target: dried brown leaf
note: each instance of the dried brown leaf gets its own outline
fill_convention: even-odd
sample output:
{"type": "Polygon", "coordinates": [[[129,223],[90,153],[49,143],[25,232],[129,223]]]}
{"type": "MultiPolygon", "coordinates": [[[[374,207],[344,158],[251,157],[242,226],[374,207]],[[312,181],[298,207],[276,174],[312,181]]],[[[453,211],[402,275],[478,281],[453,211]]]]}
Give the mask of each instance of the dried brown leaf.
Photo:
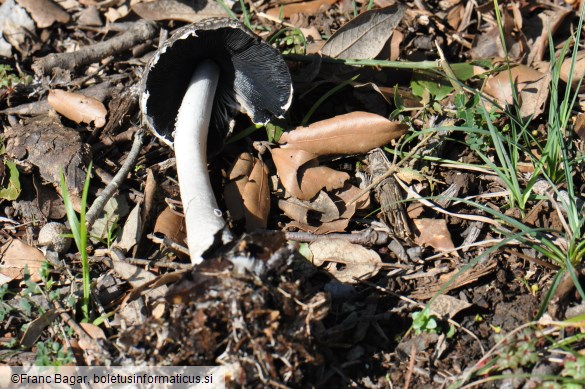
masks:
{"type": "Polygon", "coordinates": [[[127,218],[121,233],[116,240],[117,246],[122,249],[126,252],[129,252],[138,242],[142,234],[141,205],[139,202],[132,210],[129,214],[127,218]]]}
{"type": "Polygon", "coordinates": [[[312,0],[298,3],[287,4],[283,6],[278,7],[269,9],[266,13],[270,16],[276,18],[282,17],[283,18],[289,18],[296,14],[302,14],[311,16],[315,15],[322,10],[326,10],[338,0],[312,0]]]}
{"type": "Polygon", "coordinates": [[[13,0],[5,0],[0,6],[0,30],[3,34],[0,34],[0,56],[11,57],[13,48],[21,52],[26,50],[26,43],[32,34],[34,39],[35,24],[32,18],[28,15],[27,11],[13,0]]]}
{"type": "MultiPolygon", "coordinates": [[[[505,57],[506,53],[501,43],[499,29],[497,25],[493,25],[492,27],[481,33],[476,35],[473,42],[473,46],[470,53],[472,59],[499,58],[505,57]]],[[[506,9],[502,9],[501,12],[503,19],[503,26],[506,46],[508,49],[508,54],[512,61],[518,60],[524,53],[525,45],[521,45],[519,41],[519,34],[513,34],[515,25],[513,19],[506,9]]]]}
{"type": "Polygon", "coordinates": [[[199,0],[191,1],[187,4],[183,2],[175,0],[154,0],[156,1],[142,2],[134,4],[131,9],[142,18],[150,21],[173,20],[194,23],[210,17],[228,17],[226,12],[216,1],[199,0]]]}
{"type": "Polygon", "coordinates": [[[416,243],[423,246],[430,246],[439,251],[449,251],[455,248],[451,238],[450,232],[449,232],[446,221],[443,219],[435,219],[424,218],[412,220],[419,231],[419,235],[415,239],[416,243]]]}
{"type": "Polygon", "coordinates": [[[232,216],[235,220],[246,219],[246,230],[249,232],[259,229],[265,229],[267,225],[270,208],[270,195],[268,179],[268,170],[265,164],[259,159],[254,157],[247,153],[242,153],[235,162],[229,174],[230,183],[224,188],[224,195],[226,200],[226,204],[232,216]]]}
{"type": "Polygon", "coordinates": [[[261,160],[254,158],[254,166],[248,177],[248,181],[245,186],[242,195],[244,203],[246,222],[246,231],[253,231],[256,229],[265,229],[267,225],[270,208],[270,193],[268,181],[268,170],[266,166],[261,160]]]}
{"type": "Polygon", "coordinates": [[[463,17],[465,10],[465,6],[462,4],[458,4],[449,10],[447,17],[447,22],[454,30],[458,30],[459,27],[463,17]]]}
{"type": "Polygon", "coordinates": [[[580,113],[575,117],[574,122],[574,130],[581,140],[585,140],[585,113],[580,113]]]}
{"type": "Polygon", "coordinates": [[[60,114],[77,123],[83,122],[88,124],[94,122],[95,127],[99,128],[104,126],[106,122],[105,118],[107,114],[106,108],[99,100],[85,96],[79,93],[69,92],[58,90],[50,90],[48,100],[49,105],[60,114]]]}
{"type": "Polygon", "coordinates": [[[337,171],[328,167],[318,166],[318,162],[315,154],[303,150],[287,149],[280,148],[271,150],[272,155],[277,171],[279,177],[283,185],[288,192],[295,197],[302,200],[309,200],[314,197],[317,193],[324,188],[329,191],[343,187],[344,183],[350,176],[346,173],[337,171]]]}
{"type": "Polygon", "coordinates": [[[186,229],[184,221],[184,217],[174,212],[168,207],[160,213],[156,220],[153,232],[162,234],[167,238],[179,244],[185,245],[186,233],[186,229]]]}
{"type": "Polygon", "coordinates": [[[368,191],[362,194],[363,190],[353,185],[346,183],[344,187],[339,191],[335,193],[336,197],[337,197],[343,201],[336,203],[340,206],[343,206],[342,215],[340,216],[347,218],[351,218],[355,212],[356,208],[361,210],[370,208],[370,194],[368,191]],[[356,201],[351,204],[349,204],[351,201],[361,194],[361,196],[356,201]]]}
{"type": "MultiPolygon", "coordinates": [[[[576,88],[580,80],[585,73],[585,51],[581,51],[577,53],[575,65],[573,71],[572,82],[571,87],[576,88]]],[[[564,82],[568,82],[569,77],[571,68],[572,58],[569,57],[564,60],[560,71],[560,77],[564,82]]],[[[585,85],[582,83],[580,90],[581,91],[585,90],[585,85]]]]}
{"type": "Polygon", "coordinates": [[[19,345],[25,347],[31,347],[35,344],[42,334],[45,329],[58,317],[58,312],[54,309],[48,309],[48,310],[29,323],[24,333],[21,338],[19,345]]]}
{"type": "Polygon", "coordinates": [[[31,280],[36,282],[40,281],[40,269],[42,265],[46,260],[42,252],[36,248],[29,245],[17,239],[12,239],[0,247],[0,257],[1,261],[0,268],[0,273],[1,273],[13,279],[23,279],[25,266],[27,267],[31,277],[31,280]]]}
{"type": "Polygon", "coordinates": [[[127,16],[131,11],[130,7],[126,5],[123,5],[117,8],[113,7],[109,7],[105,13],[105,18],[106,16],[107,21],[112,23],[118,20],[127,16]]]}
{"type": "MultiPolygon", "coordinates": [[[[128,281],[133,288],[140,288],[145,284],[151,285],[152,281],[156,279],[156,276],[152,273],[135,265],[117,260],[112,260],[112,269],[122,278],[128,281]]],[[[153,317],[160,318],[164,312],[165,309],[164,296],[169,288],[165,285],[161,285],[147,291],[145,295],[150,298],[150,305],[153,317]]]]}
{"type": "Polygon", "coordinates": [[[289,132],[282,134],[279,141],[284,149],[296,149],[303,150],[316,155],[347,154],[365,153],[377,147],[381,147],[404,134],[408,126],[392,121],[382,116],[366,112],[357,111],[317,122],[305,127],[299,127],[289,132]]]}
{"type": "Polygon", "coordinates": [[[54,22],[63,23],[68,23],[71,18],[69,14],[58,5],[49,0],[17,0],[17,3],[26,9],[40,29],[50,27],[54,22]]]}
{"type": "Polygon", "coordinates": [[[351,218],[357,209],[365,209],[370,206],[369,193],[364,194],[355,202],[349,203],[362,192],[362,190],[346,182],[343,188],[328,194],[322,191],[316,199],[310,202],[305,202],[292,198],[279,201],[279,206],[293,221],[286,226],[293,227],[298,229],[316,234],[326,234],[345,231],[351,218]]]}
{"type": "Polygon", "coordinates": [[[391,6],[379,9],[364,12],[340,28],[327,42],[322,49],[323,54],[330,57],[345,59],[351,58],[360,59],[373,59],[378,55],[404,16],[405,8],[399,4],[396,4],[391,6]]]}
{"type": "Polygon", "coordinates": [[[533,13],[533,16],[525,20],[523,32],[528,38],[527,46],[530,48],[526,64],[532,64],[536,61],[542,61],[549,48],[549,36],[553,36],[565,20],[567,16],[571,14],[571,10],[563,6],[552,4],[547,4],[543,2],[538,6],[544,8],[538,12],[533,13]]]}
{"type": "Polygon", "coordinates": [[[313,234],[319,235],[323,235],[340,232],[345,232],[345,231],[349,224],[349,219],[339,219],[329,222],[324,222],[317,226],[311,226],[311,225],[295,221],[290,222],[285,226],[288,228],[294,228],[303,231],[309,232],[313,234]]]}
{"type": "Polygon", "coordinates": [[[309,244],[309,248],[313,256],[313,263],[317,266],[321,266],[325,265],[325,269],[341,282],[350,283],[355,283],[359,280],[371,278],[377,274],[382,264],[380,257],[375,251],[367,249],[359,245],[353,244],[343,239],[333,238],[321,238],[309,244]]]}
{"type": "Polygon", "coordinates": [[[518,94],[518,98],[522,117],[527,117],[531,115],[535,117],[543,112],[544,105],[548,97],[550,75],[542,73],[522,64],[513,68],[509,72],[505,70],[492,77],[487,80],[484,91],[488,94],[496,99],[500,105],[504,106],[508,104],[513,104],[513,90],[510,81],[510,72],[513,84],[518,94]]]}
{"type": "Polygon", "coordinates": [[[472,304],[469,303],[457,298],[448,295],[442,294],[435,297],[431,303],[430,309],[438,314],[442,317],[452,318],[459,312],[470,307],[472,304]]]}
{"type": "MultiPolygon", "coordinates": [[[[291,219],[305,225],[330,222],[334,220],[339,219],[340,215],[338,207],[327,193],[321,191],[317,197],[311,201],[302,201],[292,197],[285,200],[280,200],[278,203],[279,208],[291,219]]],[[[311,230],[314,226],[310,226],[311,230]]]]}

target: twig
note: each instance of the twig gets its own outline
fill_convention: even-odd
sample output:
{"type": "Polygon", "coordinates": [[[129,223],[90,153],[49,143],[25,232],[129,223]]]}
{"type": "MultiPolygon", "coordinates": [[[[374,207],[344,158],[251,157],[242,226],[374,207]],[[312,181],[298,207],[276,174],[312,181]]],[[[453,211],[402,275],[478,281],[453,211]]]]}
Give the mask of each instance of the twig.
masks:
{"type": "Polygon", "coordinates": [[[192,264],[180,263],[176,262],[164,261],[153,261],[155,262],[149,260],[136,258],[131,258],[129,257],[125,259],[126,263],[151,267],[156,267],[169,268],[177,270],[190,269],[193,267],[192,264]]]}
{"type": "MultiPolygon", "coordinates": [[[[339,233],[335,234],[328,234],[326,238],[336,238],[343,239],[351,243],[370,246],[377,245],[383,245],[387,243],[388,239],[388,234],[379,232],[372,229],[367,229],[358,233],[344,234],[339,233]]],[[[286,231],[285,236],[287,240],[291,240],[299,242],[314,242],[315,240],[323,238],[323,235],[315,234],[314,233],[298,231],[299,232],[286,231]]]]}
{"type": "Polygon", "coordinates": [[[162,238],[158,237],[154,234],[150,234],[146,236],[152,241],[152,242],[157,244],[161,244],[176,252],[178,252],[188,256],[190,254],[189,253],[188,249],[184,246],[177,243],[165,237],[162,238]]]}
{"type": "Polygon", "coordinates": [[[131,25],[133,26],[120,35],[103,42],[84,47],[77,51],[69,53],[54,53],[46,56],[35,61],[31,68],[40,76],[49,72],[54,68],[59,68],[71,70],[76,67],[98,62],[104,58],[130,49],[142,42],[155,37],[158,31],[155,23],[141,20],[131,25]]]}
{"type": "Polygon", "coordinates": [[[405,389],[409,388],[413,373],[413,372],[415,365],[416,350],[416,346],[413,344],[411,347],[411,351],[410,360],[404,386],[405,389]]]}
{"type": "Polygon", "coordinates": [[[138,158],[142,144],[142,130],[139,130],[135,135],[132,147],[124,163],[118,172],[94,202],[86,214],[86,225],[89,230],[103,210],[106,204],[113,195],[119,188],[138,158]]]}
{"type": "Polygon", "coordinates": [[[440,59],[440,63],[450,82],[453,87],[458,94],[464,94],[464,90],[458,82],[458,80],[452,69],[447,61],[439,43],[435,39],[435,46],[439,55],[440,59]]]}
{"type": "Polygon", "coordinates": [[[86,356],[95,358],[101,356],[101,357],[108,356],[109,353],[101,346],[101,344],[91,337],[71,316],[58,300],[54,300],[52,303],[57,312],[60,316],[64,323],[70,327],[76,334],[80,342],[82,342],[86,345],[90,345],[92,349],[84,349],[86,356]],[[91,351],[91,353],[87,352],[91,351]]]}

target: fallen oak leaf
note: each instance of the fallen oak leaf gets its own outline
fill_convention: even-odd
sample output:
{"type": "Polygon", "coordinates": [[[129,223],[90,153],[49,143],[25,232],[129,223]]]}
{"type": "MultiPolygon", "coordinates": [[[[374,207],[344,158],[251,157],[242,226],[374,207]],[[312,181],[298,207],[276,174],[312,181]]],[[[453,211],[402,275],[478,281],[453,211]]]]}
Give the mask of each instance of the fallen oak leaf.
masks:
{"type": "Polygon", "coordinates": [[[297,221],[292,221],[286,225],[286,228],[295,228],[295,229],[311,233],[317,235],[324,235],[334,233],[338,233],[345,232],[349,224],[349,219],[340,218],[329,222],[324,222],[317,226],[312,226],[308,224],[297,221]]]}
{"type": "Polygon", "coordinates": [[[229,178],[231,182],[226,185],[224,192],[228,208],[235,219],[240,219],[245,216],[246,224],[246,231],[250,232],[259,229],[265,229],[267,225],[270,208],[270,194],[268,182],[268,170],[265,164],[259,159],[254,157],[247,153],[242,153],[235,162],[229,174],[229,178]]]}
{"type": "MultiPolygon", "coordinates": [[[[579,84],[579,82],[585,73],[585,51],[579,51],[576,56],[575,67],[574,65],[571,83],[571,88],[576,88],[579,84]]],[[[563,62],[561,66],[560,75],[560,79],[567,83],[571,72],[572,58],[568,56],[563,62]]],[[[581,84],[580,91],[582,91],[585,89],[585,85],[581,84]]]]}
{"type": "Polygon", "coordinates": [[[293,196],[301,200],[310,200],[324,188],[329,191],[343,187],[344,183],[350,176],[346,173],[337,171],[328,167],[322,166],[318,166],[318,162],[315,154],[302,150],[277,148],[271,150],[273,160],[275,164],[279,178],[287,191],[293,196]]]}
{"type": "Polygon", "coordinates": [[[489,78],[486,82],[484,92],[496,99],[500,105],[504,106],[514,103],[514,96],[512,87],[516,89],[518,96],[518,101],[521,116],[525,118],[531,115],[535,117],[542,113],[549,93],[549,86],[550,74],[543,73],[524,65],[519,65],[509,70],[505,70],[489,78]],[[513,87],[510,83],[511,79],[513,83],[513,87]]]}
{"type": "Polygon", "coordinates": [[[374,148],[381,147],[402,136],[406,131],[408,126],[376,114],[357,111],[317,122],[305,127],[299,127],[287,133],[283,133],[279,140],[283,149],[297,149],[306,151],[319,156],[337,154],[357,154],[366,153],[374,148]]]}
{"type": "Polygon", "coordinates": [[[312,261],[317,266],[321,266],[325,265],[325,269],[335,277],[338,281],[348,283],[355,283],[361,280],[373,277],[377,274],[382,266],[382,262],[380,256],[374,251],[340,238],[321,238],[309,244],[309,248],[313,256],[312,261]]]}
{"type": "Polygon", "coordinates": [[[266,13],[270,16],[276,18],[289,18],[296,14],[301,14],[305,15],[312,16],[316,15],[320,10],[326,10],[338,0],[312,0],[299,3],[295,3],[287,4],[277,7],[269,9],[266,13]]]}
{"type": "Polygon", "coordinates": [[[48,0],[17,0],[17,3],[28,11],[34,21],[39,29],[50,27],[52,25],[56,22],[63,24],[68,23],[71,18],[69,14],[55,2],[48,0]]]}
{"type": "Polygon", "coordinates": [[[46,260],[42,252],[36,248],[29,245],[18,239],[12,239],[4,243],[0,248],[0,257],[1,261],[0,268],[0,273],[5,275],[13,280],[16,279],[20,280],[24,279],[25,268],[27,268],[31,280],[37,282],[41,280],[40,271],[42,265],[46,260]]]}
{"type": "Polygon", "coordinates": [[[293,220],[306,225],[319,223],[325,223],[339,219],[340,215],[339,209],[328,193],[321,191],[316,198],[310,201],[302,201],[294,197],[290,197],[285,200],[279,200],[278,203],[279,208],[283,211],[286,216],[293,220]]]}
{"type": "Polygon", "coordinates": [[[438,219],[422,218],[413,220],[414,223],[420,234],[415,239],[416,243],[423,246],[430,246],[441,252],[451,252],[455,247],[452,240],[451,235],[448,229],[446,221],[443,219],[438,219]]]}
{"type": "Polygon", "coordinates": [[[105,118],[107,114],[105,106],[98,100],[78,93],[59,90],[50,90],[48,97],[48,104],[60,114],[77,123],[83,122],[88,124],[94,122],[95,127],[99,128],[104,126],[106,122],[105,118]]]}

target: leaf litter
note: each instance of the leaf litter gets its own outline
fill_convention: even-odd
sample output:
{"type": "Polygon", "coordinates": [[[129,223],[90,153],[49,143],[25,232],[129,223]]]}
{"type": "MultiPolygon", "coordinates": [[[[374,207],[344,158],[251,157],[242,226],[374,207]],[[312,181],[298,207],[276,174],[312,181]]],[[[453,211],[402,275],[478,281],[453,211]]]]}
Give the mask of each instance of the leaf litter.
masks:
{"type": "MultiPolygon", "coordinates": [[[[551,301],[545,300],[559,267],[533,240],[505,239],[523,226],[547,230],[538,237],[567,245],[566,232],[575,226],[567,207],[583,198],[583,96],[578,95],[563,140],[572,161],[571,186],[566,179],[529,194],[524,209],[510,201],[510,183],[494,169],[514,173],[522,189],[532,185],[531,177],[543,172],[533,161],[546,160],[555,148],[543,148],[550,130],[549,114],[556,93],[576,88],[583,72],[580,53],[572,74],[566,57],[560,69],[561,80],[572,84],[551,87],[552,67],[577,25],[579,3],[405,2],[354,3],[325,1],[238,3],[226,6],[284,54],[295,81],[293,103],[286,117],[270,124],[270,141],[282,133],[276,143],[268,143],[262,130],[227,147],[210,162],[210,178],[236,238],[197,267],[189,269],[174,158],[154,139],[142,143],[135,163],[115,189],[129,203],[126,211],[110,203],[91,224],[92,327],[81,322],[79,254],[74,246],[60,253],[41,245],[39,232],[44,225],[65,221],[58,182],[62,168],[77,212],[83,207],[81,196],[89,160],[94,162],[88,206],[112,183],[140,132],[136,90],[145,63],[168,33],[186,22],[229,13],[222,5],[161,1],[106,4],[89,1],[39,2],[5,0],[0,7],[0,125],[3,141],[0,198],[0,289],[0,318],[2,322],[1,347],[23,347],[0,357],[13,364],[32,364],[43,340],[74,348],[78,364],[223,365],[231,369],[234,386],[281,387],[342,387],[351,383],[362,387],[458,385],[506,372],[505,354],[515,360],[515,348],[498,343],[498,331],[510,334],[542,313],[559,322],[577,312],[582,302],[569,277],[551,301]],[[521,157],[511,169],[486,133],[490,126],[504,137],[506,148],[518,141],[508,113],[517,113],[523,142],[521,157]],[[73,330],[68,343],[60,336],[63,323],[73,330]]],[[[502,385],[538,386],[539,367],[566,378],[570,357],[555,363],[549,348],[527,342],[541,353],[540,363],[518,361],[514,373],[535,373],[519,382],[504,376],[502,385]]],[[[233,124],[237,131],[250,126],[246,118],[238,117],[233,124]]],[[[548,341],[536,331],[532,339],[548,341]]],[[[571,236],[583,239],[582,228],[571,236]]]]}

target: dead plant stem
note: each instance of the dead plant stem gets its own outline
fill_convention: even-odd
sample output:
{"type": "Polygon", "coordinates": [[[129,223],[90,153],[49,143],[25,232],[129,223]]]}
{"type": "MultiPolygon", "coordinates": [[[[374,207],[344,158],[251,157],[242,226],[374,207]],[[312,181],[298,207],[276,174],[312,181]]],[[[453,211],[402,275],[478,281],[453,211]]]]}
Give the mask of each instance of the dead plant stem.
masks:
{"type": "Polygon", "coordinates": [[[141,150],[142,144],[142,137],[143,133],[140,129],[135,135],[132,147],[126,159],[118,172],[111,181],[93,203],[86,214],[86,225],[89,231],[93,224],[97,219],[103,210],[106,204],[123,183],[131,169],[133,168],[141,150]]]}

